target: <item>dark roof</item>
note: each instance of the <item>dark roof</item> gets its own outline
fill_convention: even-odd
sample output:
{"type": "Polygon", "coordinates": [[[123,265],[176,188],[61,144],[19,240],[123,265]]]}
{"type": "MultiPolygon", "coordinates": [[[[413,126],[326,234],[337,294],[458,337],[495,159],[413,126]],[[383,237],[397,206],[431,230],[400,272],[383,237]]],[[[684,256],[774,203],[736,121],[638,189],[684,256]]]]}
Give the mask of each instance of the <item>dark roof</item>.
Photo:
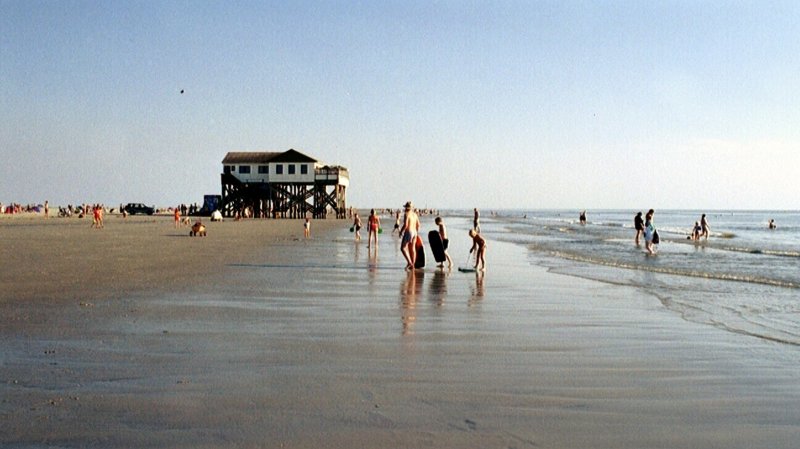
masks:
{"type": "Polygon", "coordinates": [[[255,163],[267,164],[283,153],[277,152],[228,152],[222,162],[224,164],[232,164],[255,163]]]}
{"type": "Polygon", "coordinates": [[[223,164],[248,164],[253,163],[264,164],[272,162],[281,163],[305,163],[303,162],[315,163],[319,161],[295,150],[291,149],[284,152],[229,152],[222,161],[223,164]]]}
{"type": "Polygon", "coordinates": [[[313,163],[318,162],[317,160],[297,151],[293,149],[292,149],[280,154],[269,162],[280,162],[284,163],[288,162],[292,163],[293,162],[308,162],[313,163]]]}

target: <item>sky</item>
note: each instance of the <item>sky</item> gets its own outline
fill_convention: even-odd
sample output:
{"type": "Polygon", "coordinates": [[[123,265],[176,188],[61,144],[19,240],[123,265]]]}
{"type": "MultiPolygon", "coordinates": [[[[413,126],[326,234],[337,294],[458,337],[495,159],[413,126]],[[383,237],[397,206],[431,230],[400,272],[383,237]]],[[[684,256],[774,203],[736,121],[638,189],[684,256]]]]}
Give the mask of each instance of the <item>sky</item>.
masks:
{"type": "Polygon", "coordinates": [[[204,194],[219,194],[223,158],[228,151],[283,151],[293,148],[323,162],[349,168],[348,206],[400,207],[406,200],[432,208],[533,209],[800,209],[800,1],[332,1],[60,1],[0,0],[0,202],[57,204],[142,202],[162,206],[201,202],[204,194]]]}

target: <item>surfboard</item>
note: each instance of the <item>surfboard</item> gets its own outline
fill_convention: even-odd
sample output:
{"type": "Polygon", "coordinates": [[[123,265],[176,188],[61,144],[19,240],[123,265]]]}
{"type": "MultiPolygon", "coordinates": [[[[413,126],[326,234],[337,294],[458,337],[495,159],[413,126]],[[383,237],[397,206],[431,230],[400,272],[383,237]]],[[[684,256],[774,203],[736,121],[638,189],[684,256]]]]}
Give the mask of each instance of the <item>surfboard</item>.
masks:
{"type": "Polygon", "coordinates": [[[446,261],[445,250],[439,232],[435,230],[431,230],[428,235],[428,239],[434,258],[437,263],[443,263],[446,261]]]}
{"type": "Polygon", "coordinates": [[[416,251],[415,268],[420,269],[425,267],[425,257],[424,246],[421,239],[418,236],[416,244],[416,251]]]}

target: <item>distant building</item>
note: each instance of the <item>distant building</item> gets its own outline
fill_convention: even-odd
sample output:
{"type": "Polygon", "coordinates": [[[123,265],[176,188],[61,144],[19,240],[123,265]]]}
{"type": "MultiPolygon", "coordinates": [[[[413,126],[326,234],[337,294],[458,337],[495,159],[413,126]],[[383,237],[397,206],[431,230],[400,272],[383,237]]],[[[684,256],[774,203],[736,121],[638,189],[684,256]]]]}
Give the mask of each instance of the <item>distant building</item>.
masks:
{"type": "Polygon", "coordinates": [[[344,218],[346,213],[346,190],[349,185],[349,171],[344,167],[326,165],[311,157],[292,149],[284,152],[229,152],[222,161],[223,171],[221,176],[222,190],[222,214],[231,217],[248,209],[252,211],[255,217],[290,218],[302,218],[309,214],[316,218],[324,218],[330,216],[344,218]]]}

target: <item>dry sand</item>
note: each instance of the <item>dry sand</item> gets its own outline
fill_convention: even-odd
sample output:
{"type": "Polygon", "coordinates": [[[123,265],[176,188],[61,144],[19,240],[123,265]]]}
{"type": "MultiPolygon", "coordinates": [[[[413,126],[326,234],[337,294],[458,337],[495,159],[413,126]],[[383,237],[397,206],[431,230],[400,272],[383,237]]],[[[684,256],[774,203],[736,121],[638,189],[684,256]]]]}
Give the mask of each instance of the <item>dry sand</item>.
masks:
{"type": "MultiPolygon", "coordinates": [[[[124,218],[118,215],[107,217],[104,229],[93,229],[89,218],[52,218],[45,220],[39,215],[23,215],[0,217],[0,237],[3,241],[0,281],[6,287],[0,294],[0,301],[37,299],[41,301],[92,300],[98,297],[124,297],[128,292],[146,290],[181,289],[185,284],[201,282],[205,277],[219,273],[229,261],[241,262],[267,244],[303,238],[302,220],[253,220],[213,222],[202,219],[209,231],[209,237],[190,237],[188,226],[175,227],[171,216],[131,216],[124,218]]],[[[314,229],[323,231],[338,223],[334,220],[314,221],[314,229]]]]}
{"type": "MultiPolygon", "coordinates": [[[[313,221],[311,241],[302,240],[302,221],[251,221],[210,224],[207,238],[188,238],[188,228],[174,229],[169,218],[111,218],[104,230],[90,230],[87,223],[68,220],[0,220],[3,241],[0,303],[2,346],[0,354],[0,447],[297,447],[420,447],[707,448],[796,447],[800,434],[797,350],[685,321],[662,307],[657,299],[630,289],[556,275],[527,264],[523,248],[492,241],[487,275],[440,272],[406,273],[394,237],[383,234],[378,253],[354,242],[343,221],[313,221]]],[[[453,259],[460,261],[469,245],[451,235],[453,259]]]]}

